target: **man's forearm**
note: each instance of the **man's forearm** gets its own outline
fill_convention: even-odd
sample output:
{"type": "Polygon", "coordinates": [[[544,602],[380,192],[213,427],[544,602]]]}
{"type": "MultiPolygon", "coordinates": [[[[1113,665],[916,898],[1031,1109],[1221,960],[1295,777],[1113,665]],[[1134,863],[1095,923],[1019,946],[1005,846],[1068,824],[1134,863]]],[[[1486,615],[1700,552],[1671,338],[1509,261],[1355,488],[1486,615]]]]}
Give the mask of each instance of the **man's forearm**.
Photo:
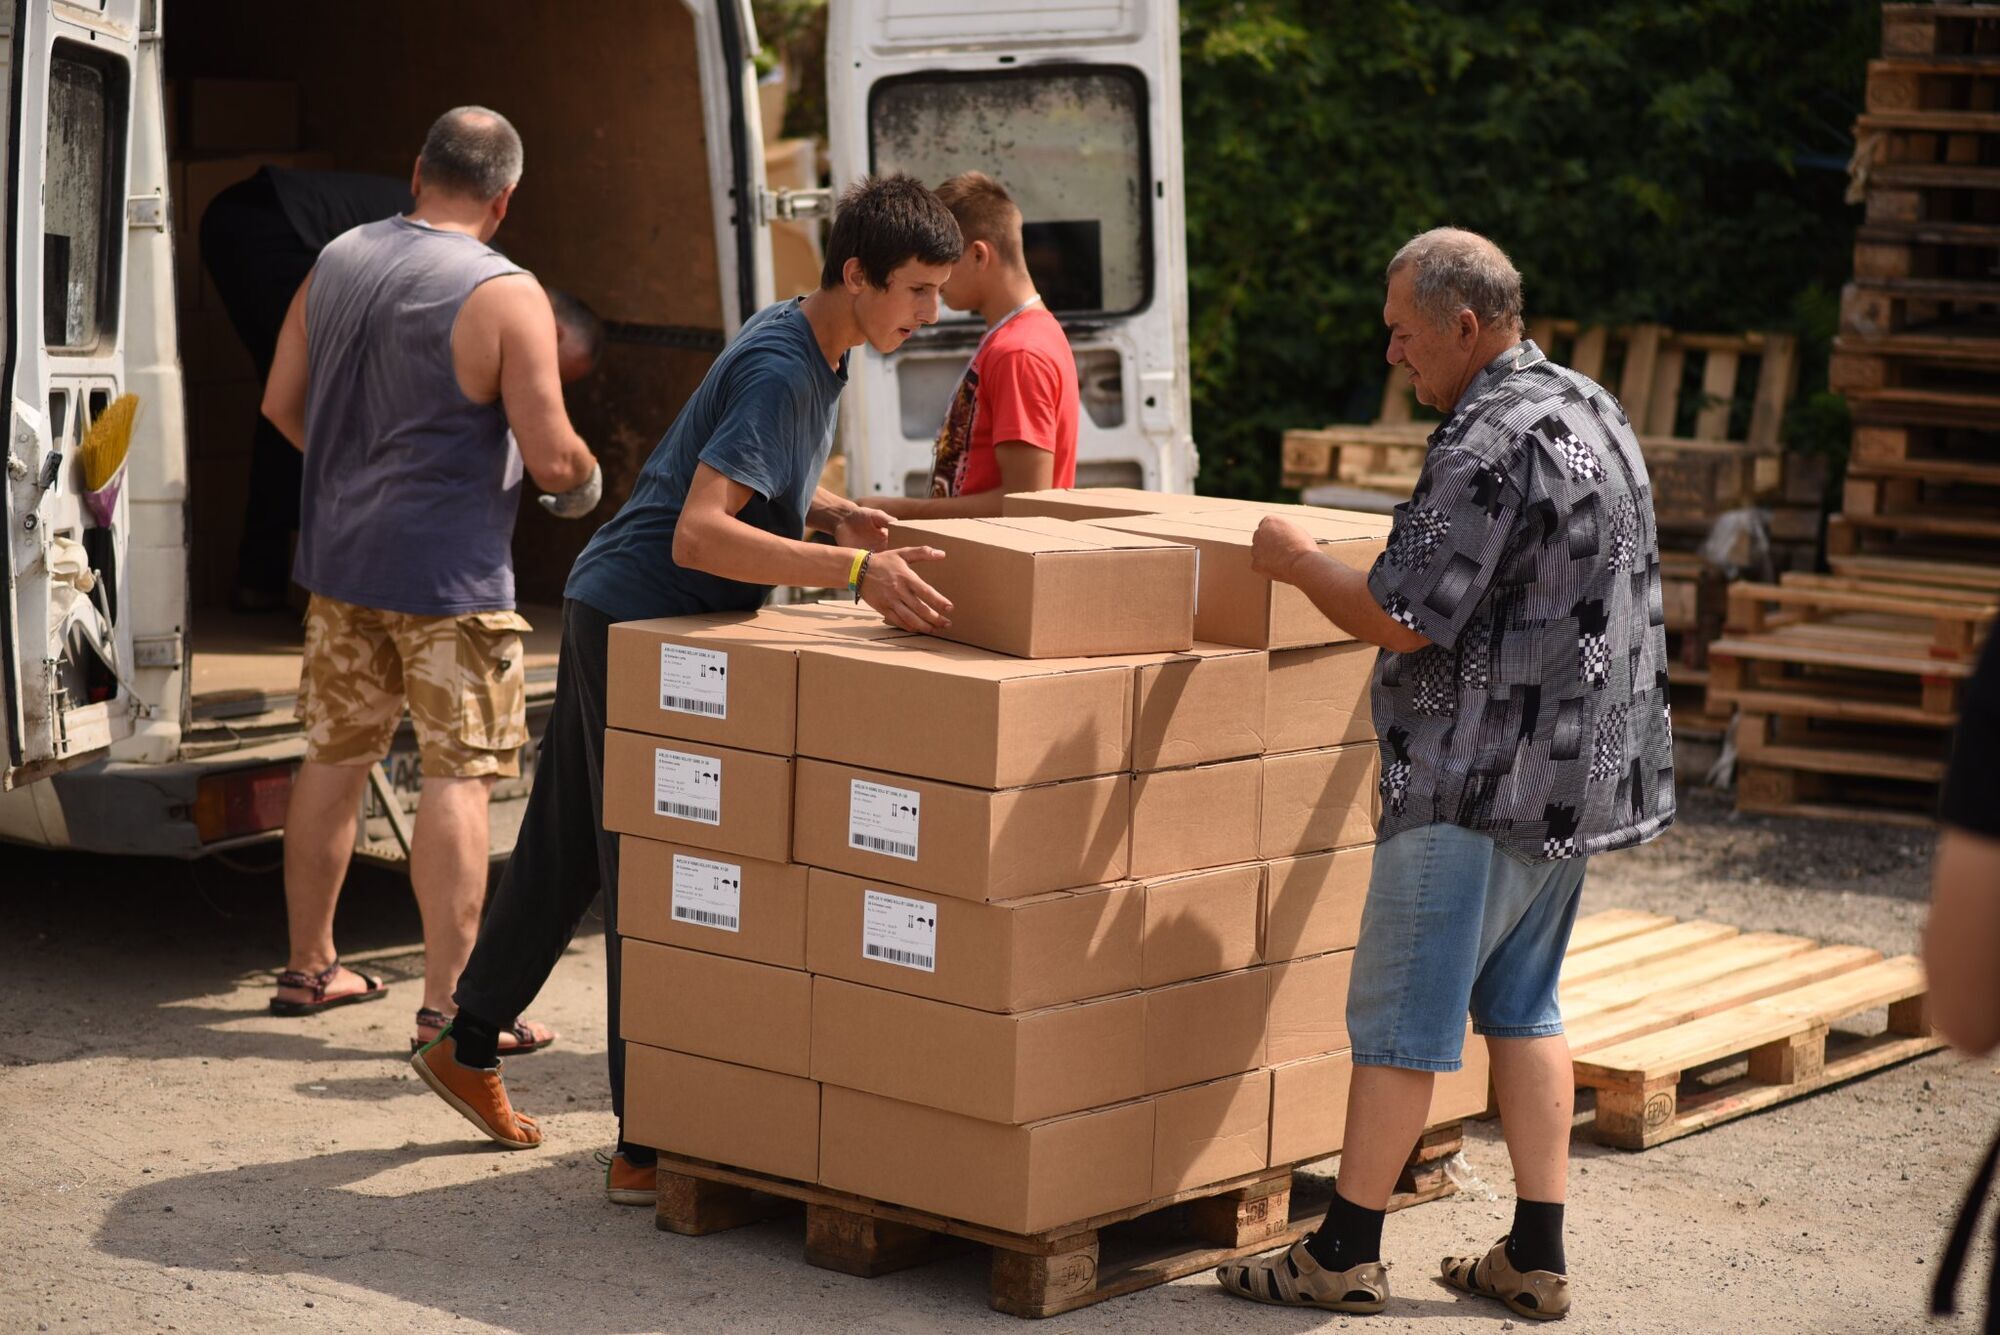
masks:
{"type": "Polygon", "coordinates": [[[856,553],[854,549],[790,540],[733,518],[690,522],[686,516],[676,535],[674,555],[677,564],[726,579],[755,585],[846,588],[856,553]]]}
{"type": "Polygon", "coordinates": [[[1290,581],[1302,590],[1324,616],[1357,639],[1403,654],[1429,646],[1430,640],[1387,615],[1368,587],[1366,573],[1340,562],[1320,551],[1302,554],[1293,569],[1290,581]]]}
{"type": "Polygon", "coordinates": [[[858,508],[857,502],[839,496],[823,487],[817,487],[806,517],[806,524],[809,529],[828,534],[834,533],[841,522],[858,508]]]}

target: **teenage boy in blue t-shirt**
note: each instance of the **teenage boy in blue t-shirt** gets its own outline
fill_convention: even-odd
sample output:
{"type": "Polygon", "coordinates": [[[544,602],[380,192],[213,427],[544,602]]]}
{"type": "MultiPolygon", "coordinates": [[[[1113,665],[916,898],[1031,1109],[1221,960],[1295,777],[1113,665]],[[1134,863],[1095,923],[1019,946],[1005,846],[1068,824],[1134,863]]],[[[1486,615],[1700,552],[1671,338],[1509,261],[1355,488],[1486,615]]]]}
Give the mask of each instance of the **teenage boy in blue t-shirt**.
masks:
{"type": "Polygon", "coordinates": [[[831,228],[819,291],[759,311],[726,348],[647,461],[627,503],[588,543],[567,580],[558,682],[521,831],[455,995],[458,1011],[452,1025],[411,1059],[425,1083],[493,1139],[516,1150],[541,1143],[537,1122],[511,1108],[497,1064],[520,1015],[546,980],[595,896],[604,893],[610,1083],[622,1130],[606,1184],[613,1201],[651,1205],[655,1188],[654,1151],[623,1139],[623,1045],[619,1040],[620,951],[616,927],[617,837],[602,830],[607,628],[622,620],[757,608],[774,585],[847,588],[904,630],[947,626],[951,605],[917,575],[911,564],[943,558],[932,548],[884,549],[890,517],[816,488],[829,451],[850,349],[865,343],[886,354],[938,316],[938,295],[962,249],[952,214],[919,181],[901,175],[862,181],[844,193],[831,228]],[[833,536],[833,545],[803,541],[808,528],[833,536]]]}

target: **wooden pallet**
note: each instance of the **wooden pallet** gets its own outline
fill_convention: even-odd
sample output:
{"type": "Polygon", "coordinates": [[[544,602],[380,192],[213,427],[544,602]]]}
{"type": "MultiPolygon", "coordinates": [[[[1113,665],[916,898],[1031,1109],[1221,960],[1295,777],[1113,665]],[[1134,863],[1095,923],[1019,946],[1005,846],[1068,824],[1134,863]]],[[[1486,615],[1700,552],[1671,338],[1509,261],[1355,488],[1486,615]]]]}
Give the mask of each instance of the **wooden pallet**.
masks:
{"type": "Polygon", "coordinates": [[[1879,630],[1927,637],[1931,658],[1970,660],[2000,609],[2000,600],[1992,591],[1966,590],[1908,579],[1871,578],[1852,574],[1819,574],[1799,572],[1786,574],[1777,585],[1740,582],[1729,586],[1726,624],[1732,636],[1760,635],[1788,626],[1814,625],[1830,628],[1837,634],[1852,629],[1860,637],[1879,630]]]}
{"type": "MultiPolygon", "coordinates": [[[[804,1207],[806,1262],[866,1279],[917,1266],[973,1243],[991,1248],[988,1304],[997,1311],[1023,1317],[1048,1317],[1208,1270],[1222,1263],[1290,1245],[1319,1222],[1331,1197],[1332,1178],[1320,1171],[1327,1160],[1270,1169],[1034,1234],[1016,1234],[769,1175],[664,1153],[659,1156],[658,1229],[693,1236],[730,1229],[804,1207]]],[[[1393,1211],[1448,1195],[1455,1190],[1444,1165],[1463,1146],[1459,1122],[1427,1130],[1413,1152],[1389,1207],[1393,1211]]]]}
{"type": "Polygon", "coordinates": [[[1885,514],[1845,513],[1829,517],[1826,532],[1826,549],[1830,556],[1887,551],[1937,559],[2000,561],[2000,531],[1990,517],[1980,514],[1891,513],[1885,514]]]}
{"type": "Polygon", "coordinates": [[[1850,447],[1849,473],[1857,476],[1908,477],[1947,481],[1965,481],[2000,487],[2000,421],[1983,428],[1862,421],[1855,426],[1850,447]]]}
{"type": "Polygon", "coordinates": [[[1933,658],[1928,637],[1890,619],[1856,617],[1792,623],[1760,633],[1724,636],[1709,645],[1710,711],[1738,708],[1784,712],[1815,710],[1820,717],[1858,717],[1948,728],[1956,719],[1964,680],[1972,674],[1970,661],[1933,658]],[[1874,711],[1863,716],[1847,711],[1864,709],[1874,711]]]}
{"type": "Polygon", "coordinates": [[[2000,13],[1990,4],[1930,4],[1908,3],[1883,5],[1883,50],[1884,56],[1984,64],[2000,63],[2000,13]]]}
{"type": "Polygon", "coordinates": [[[1992,64],[1959,60],[1930,60],[1911,58],[1870,61],[1867,68],[1865,107],[1869,113],[1891,113],[1911,111],[1946,111],[1993,106],[1996,88],[2000,87],[2000,52],[1995,52],[1992,64]]]}
{"type": "Polygon", "coordinates": [[[1877,827],[1894,826],[1924,829],[1934,827],[1937,792],[1935,782],[1744,761],[1736,767],[1736,808],[1737,812],[1858,823],[1877,827]]]}
{"type": "Polygon", "coordinates": [[[2000,483],[1976,474],[1968,478],[1960,467],[1909,468],[1890,475],[1876,475],[1870,470],[1849,475],[1844,484],[1842,517],[1851,526],[1939,534],[2000,543],[2000,483]]]}
{"type": "Polygon", "coordinates": [[[1929,561],[1897,555],[1834,555],[1828,561],[1833,574],[1860,580],[1912,585],[1951,590],[1984,592],[2000,600],[2000,565],[1955,561],[1929,561]]]}
{"type": "Polygon", "coordinates": [[[1890,278],[1858,278],[1843,289],[1840,320],[1842,332],[1865,336],[1936,331],[1964,321],[1992,320],[2000,306],[2000,283],[1983,279],[1925,276],[1890,278]]]}

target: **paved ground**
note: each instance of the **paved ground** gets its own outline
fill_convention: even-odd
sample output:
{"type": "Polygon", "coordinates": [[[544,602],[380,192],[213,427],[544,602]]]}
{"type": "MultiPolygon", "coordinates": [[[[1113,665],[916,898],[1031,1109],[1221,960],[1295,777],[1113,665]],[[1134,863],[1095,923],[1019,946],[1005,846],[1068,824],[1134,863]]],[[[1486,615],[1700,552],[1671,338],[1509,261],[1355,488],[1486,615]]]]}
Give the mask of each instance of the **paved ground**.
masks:
{"type": "MultiPolygon", "coordinates": [[[[647,1214],[604,1204],[592,1155],[611,1135],[603,1077],[602,960],[595,934],[579,941],[534,1012],[566,1034],[560,1047],[514,1064],[511,1084],[525,1106],[548,1117],[550,1148],[512,1155],[467,1140],[464,1126],[412,1080],[401,1058],[418,995],[415,916],[406,890],[383,877],[357,877],[341,910],[343,949],[399,982],[390,1000],[301,1023],[262,1013],[283,944],[281,893],[274,878],[226,868],[57,856],[0,850],[0,1120],[10,1151],[0,1167],[0,1330],[926,1331],[1022,1328],[983,1309],[983,1262],[974,1255],[871,1282],[805,1268],[795,1221],[691,1240],[656,1233],[647,1214]]],[[[1577,1142],[1570,1253],[1579,1299],[1571,1329],[1627,1332],[1916,1330],[1939,1241],[2000,1103],[2000,1065],[1940,1055],[1635,1156],[1577,1142]]],[[[1694,798],[1685,822],[1652,848],[1599,860],[1586,907],[1637,906],[1906,951],[1920,925],[1930,840],[1910,832],[1734,818],[1719,802],[1694,798]]],[[[1503,1233],[1508,1205],[1463,1196],[1393,1217],[1387,1231],[1397,1297],[1385,1318],[1324,1317],[1241,1305],[1193,1279],[1045,1323],[1060,1331],[1493,1331],[1508,1328],[1502,1309],[1460,1299],[1428,1280],[1438,1255],[1503,1233]]],[[[1505,1197],[1510,1180],[1495,1126],[1471,1131],[1471,1166],[1505,1197]]]]}

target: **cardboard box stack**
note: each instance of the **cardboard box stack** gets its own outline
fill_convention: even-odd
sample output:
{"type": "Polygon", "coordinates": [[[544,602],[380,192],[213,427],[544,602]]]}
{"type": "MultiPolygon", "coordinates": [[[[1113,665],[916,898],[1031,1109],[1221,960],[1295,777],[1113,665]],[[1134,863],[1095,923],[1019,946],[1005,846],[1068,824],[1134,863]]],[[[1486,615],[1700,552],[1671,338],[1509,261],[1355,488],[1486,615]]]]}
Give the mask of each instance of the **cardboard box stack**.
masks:
{"type": "MultiPolygon", "coordinates": [[[[891,543],[948,550],[925,574],[955,602],[951,641],[902,633],[835,605],[622,624],[611,631],[604,820],[620,836],[628,1135],[660,1149],[1027,1234],[1338,1150],[1349,1066],[1343,1007],[1373,839],[1377,760],[1367,696],[1373,650],[1310,618],[1247,573],[1252,514],[1220,501],[1186,509],[1173,526],[1101,511],[1090,524],[1036,517],[898,525],[891,543]]],[[[1332,514],[1315,532],[1342,559],[1365,564],[1383,544],[1382,520],[1332,514]]],[[[1484,1053],[1473,1045],[1464,1075],[1441,1083],[1433,1121],[1485,1107],[1484,1053]]]]}

